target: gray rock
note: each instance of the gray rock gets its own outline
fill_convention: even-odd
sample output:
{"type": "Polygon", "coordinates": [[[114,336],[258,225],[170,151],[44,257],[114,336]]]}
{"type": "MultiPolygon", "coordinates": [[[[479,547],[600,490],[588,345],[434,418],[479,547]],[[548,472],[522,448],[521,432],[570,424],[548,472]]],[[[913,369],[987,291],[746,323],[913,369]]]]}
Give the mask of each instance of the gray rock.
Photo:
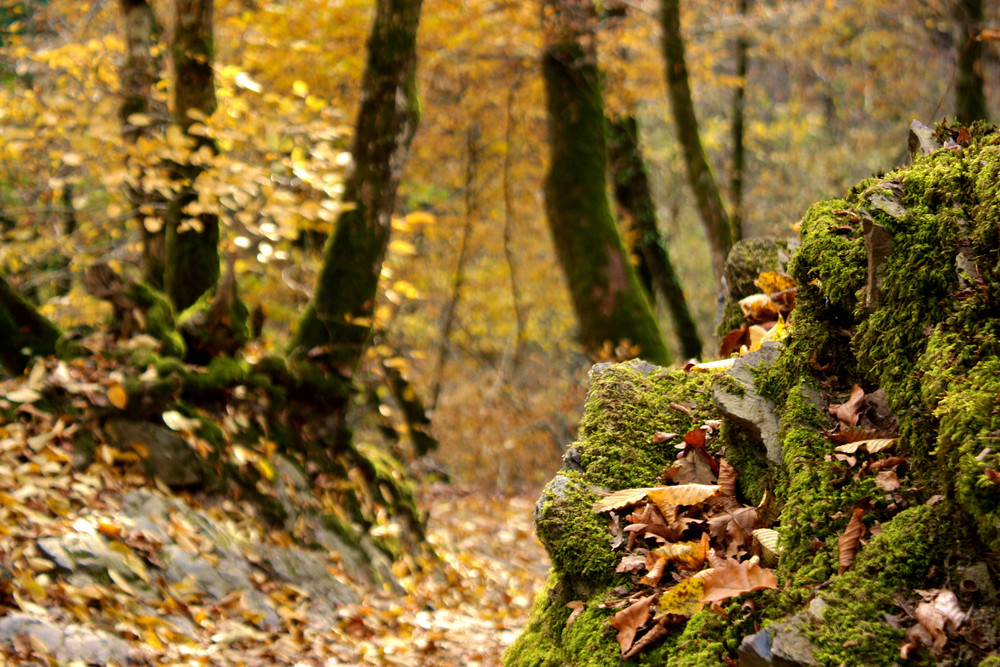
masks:
{"type": "Polygon", "coordinates": [[[166,485],[172,487],[182,487],[196,485],[202,482],[202,462],[184,438],[169,429],[150,422],[125,419],[115,419],[107,422],[104,428],[112,443],[117,449],[128,450],[131,443],[141,444],[149,453],[142,463],[147,473],[158,478],[166,485]]]}
{"type": "Polygon", "coordinates": [[[19,613],[12,613],[0,619],[0,643],[9,644],[19,635],[26,635],[43,646],[62,664],[74,662],[102,665],[113,663],[123,665],[128,663],[129,645],[125,641],[108,633],[98,630],[92,630],[80,625],[72,624],[60,628],[51,623],[19,613]]]}
{"type": "Polygon", "coordinates": [[[558,472],[549,482],[536,502],[533,509],[533,519],[536,527],[543,516],[546,502],[562,503],[565,502],[566,490],[573,483],[568,477],[558,472]]]}
{"type": "Polygon", "coordinates": [[[876,309],[881,299],[882,291],[882,274],[881,269],[892,252],[893,248],[892,236],[884,226],[875,222],[869,215],[863,214],[862,219],[867,259],[867,274],[868,278],[865,288],[865,306],[870,310],[876,309]]]}
{"type": "Polygon", "coordinates": [[[739,385],[742,391],[736,389],[725,382],[716,382],[713,387],[713,400],[721,412],[728,418],[743,428],[746,433],[763,446],[768,462],[773,465],[779,465],[782,461],[782,447],[778,436],[779,426],[773,402],[757,394],[753,376],[753,370],[772,365],[777,359],[781,349],[780,343],[766,342],[760,349],[737,358],[727,375],[739,385]]]}
{"type": "Polygon", "coordinates": [[[259,555],[278,578],[306,589],[310,594],[311,600],[322,608],[323,612],[330,612],[343,605],[356,604],[360,601],[358,594],[346,584],[333,576],[327,568],[327,564],[315,553],[298,549],[267,545],[259,545],[255,548],[259,555]]]}
{"type": "Polygon", "coordinates": [[[806,630],[811,624],[811,613],[803,612],[771,625],[758,632],[743,639],[738,650],[738,664],[742,667],[805,667],[819,664],[813,655],[814,646],[806,636],[806,630]]]}
{"type": "Polygon", "coordinates": [[[927,155],[942,147],[943,144],[934,137],[932,128],[929,127],[917,120],[913,120],[910,125],[908,137],[908,146],[911,157],[916,157],[922,155],[927,155]]]}

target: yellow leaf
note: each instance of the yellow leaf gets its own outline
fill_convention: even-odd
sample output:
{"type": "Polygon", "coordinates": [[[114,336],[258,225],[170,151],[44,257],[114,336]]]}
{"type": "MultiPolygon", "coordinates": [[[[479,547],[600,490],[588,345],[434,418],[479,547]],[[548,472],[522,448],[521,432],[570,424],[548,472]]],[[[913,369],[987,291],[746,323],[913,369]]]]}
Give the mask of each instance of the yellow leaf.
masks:
{"type": "Polygon", "coordinates": [[[63,163],[68,166],[78,166],[82,164],[84,160],[83,156],[77,153],[65,153],[62,157],[63,163]]]}
{"type": "Polygon", "coordinates": [[[406,222],[412,225],[416,225],[420,224],[429,225],[433,224],[437,221],[434,215],[424,211],[417,211],[408,214],[404,217],[406,222]]]}
{"type": "Polygon", "coordinates": [[[142,127],[150,125],[152,121],[151,117],[145,114],[139,113],[133,113],[127,117],[127,124],[138,127],[142,127]]]}
{"type": "Polygon", "coordinates": [[[28,388],[20,388],[8,392],[5,396],[6,400],[17,403],[33,403],[41,398],[41,394],[36,390],[28,388]]]}
{"type": "Polygon", "coordinates": [[[877,439],[860,440],[835,447],[835,451],[848,454],[853,454],[862,448],[869,453],[877,453],[890,448],[898,442],[898,438],[883,438],[877,439]]]}
{"type": "Polygon", "coordinates": [[[401,240],[394,240],[389,243],[388,249],[390,253],[401,255],[412,255],[416,254],[416,248],[409,242],[401,240]]]}
{"type": "Polygon", "coordinates": [[[647,492],[651,490],[650,488],[621,489],[606,496],[595,503],[593,507],[594,511],[599,513],[613,510],[636,504],[645,499],[647,492]]]}
{"type": "Polygon", "coordinates": [[[768,295],[795,287],[796,283],[791,277],[786,274],[774,272],[762,272],[754,282],[756,286],[768,295]]]}
{"type": "Polygon", "coordinates": [[[666,515],[670,510],[670,506],[679,505],[695,505],[716,494],[721,488],[717,485],[695,484],[683,484],[672,486],[664,486],[648,489],[647,495],[666,515]]]}
{"type": "Polygon", "coordinates": [[[306,97],[309,92],[309,87],[307,83],[301,80],[297,80],[293,82],[292,87],[294,94],[300,97],[306,97]]]}
{"type": "Polygon", "coordinates": [[[111,405],[121,410],[126,408],[128,401],[128,396],[124,388],[119,383],[115,383],[107,389],[107,397],[111,405]]]}
{"type": "Polygon", "coordinates": [[[705,590],[703,581],[693,578],[685,580],[663,593],[657,604],[657,614],[653,621],[655,621],[668,614],[674,614],[684,616],[691,616],[705,606],[703,598],[705,590]]]}

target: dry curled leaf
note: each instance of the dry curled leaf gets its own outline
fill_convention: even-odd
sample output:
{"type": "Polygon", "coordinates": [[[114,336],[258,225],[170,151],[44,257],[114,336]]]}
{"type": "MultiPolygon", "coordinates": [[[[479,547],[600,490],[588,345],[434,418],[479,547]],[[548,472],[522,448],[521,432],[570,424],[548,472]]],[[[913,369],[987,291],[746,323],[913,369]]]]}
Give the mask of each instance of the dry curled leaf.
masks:
{"type": "Polygon", "coordinates": [[[651,500],[665,513],[669,511],[669,507],[675,505],[689,506],[698,504],[716,494],[719,490],[718,485],[692,484],[683,484],[674,486],[663,486],[645,490],[647,497],[651,500]]]}
{"type": "Polygon", "coordinates": [[[704,586],[703,602],[721,601],[744,593],[759,590],[777,588],[777,579],[771,570],[759,567],[759,559],[755,557],[745,562],[738,562],[733,559],[726,559],[714,568],[702,579],[704,586]]]}
{"type": "Polygon", "coordinates": [[[737,474],[735,468],[724,459],[719,459],[718,485],[720,488],[720,496],[731,498],[736,498],[736,484],[737,474]]]}
{"type": "Polygon", "coordinates": [[[585,605],[583,601],[572,601],[564,605],[572,610],[566,622],[565,627],[570,627],[581,614],[584,611],[585,605]]]}
{"type": "Polygon", "coordinates": [[[847,401],[841,404],[831,404],[828,409],[829,414],[838,419],[844,424],[849,427],[853,427],[857,425],[860,415],[866,407],[864,390],[859,385],[855,384],[852,388],[851,393],[847,401]]]}
{"type": "Polygon", "coordinates": [[[877,486],[888,492],[900,489],[901,483],[895,471],[889,470],[883,470],[877,473],[875,480],[876,487],[877,486]]]}
{"type": "Polygon", "coordinates": [[[616,638],[624,655],[632,646],[637,631],[649,619],[649,610],[651,602],[656,597],[655,594],[640,599],[628,607],[616,613],[612,619],[611,624],[618,632],[616,638]]]}
{"type": "Polygon", "coordinates": [[[853,511],[850,521],[844,531],[838,538],[838,552],[839,574],[843,574],[852,564],[856,555],[865,527],[861,519],[864,513],[864,509],[860,507],[856,507],[853,511]]]}
{"type": "Polygon", "coordinates": [[[635,488],[616,491],[611,493],[597,501],[593,507],[594,511],[600,513],[614,510],[637,504],[646,498],[649,488],[635,488]]]}
{"type": "Polygon", "coordinates": [[[898,442],[898,438],[878,438],[880,439],[859,440],[838,446],[834,451],[848,454],[852,454],[856,452],[860,449],[872,454],[887,450],[892,447],[898,442]]]}
{"type": "Polygon", "coordinates": [[[777,530],[766,528],[752,530],[752,534],[761,548],[762,559],[765,564],[772,566],[777,564],[779,560],[779,554],[778,541],[780,536],[777,530]]]}

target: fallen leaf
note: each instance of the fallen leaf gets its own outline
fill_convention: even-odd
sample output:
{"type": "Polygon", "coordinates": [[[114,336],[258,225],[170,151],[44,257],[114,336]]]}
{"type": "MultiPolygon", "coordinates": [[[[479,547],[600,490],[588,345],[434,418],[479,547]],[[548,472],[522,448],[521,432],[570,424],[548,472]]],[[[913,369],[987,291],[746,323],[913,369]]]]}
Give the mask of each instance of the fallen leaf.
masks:
{"type": "Polygon", "coordinates": [[[768,271],[769,272],[762,272],[754,281],[754,285],[769,295],[795,287],[796,283],[792,277],[784,273],[768,271]]]}
{"type": "Polygon", "coordinates": [[[704,598],[706,587],[702,580],[692,577],[681,582],[664,592],[657,603],[657,617],[653,620],[658,620],[666,615],[674,615],[688,617],[703,608],[705,604],[704,598]]]}
{"type": "Polygon", "coordinates": [[[860,415],[866,407],[864,390],[859,385],[855,384],[852,388],[850,396],[846,402],[841,404],[831,404],[828,409],[830,415],[837,418],[843,423],[850,427],[856,426],[860,415]]]}
{"type": "Polygon", "coordinates": [[[572,610],[566,622],[565,627],[570,627],[580,615],[584,611],[585,605],[583,601],[572,601],[564,605],[572,610]]]}
{"type": "Polygon", "coordinates": [[[900,488],[901,484],[895,471],[889,470],[883,470],[877,473],[875,480],[875,485],[886,491],[893,491],[900,488]]]}
{"type": "Polygon", "coordinates": [[[685,484],[681,485],[657,487],[645,490],[647,497],[651,500],[664,512],[668,511],[668,507],[674,505],[695,505],[716,494],[719,490],[718,485],[692,484],[685,484]]]}
{"type": "Polygon", "coordinates": [[[777,530],[766,528],[763,528],[752,531],[753,536],[761,547],[762,559],[766,565],[776,565],[779,560],[779,554],[778,541],[780,536],[777,530]]]}
{"type": "Polygon", "coordinates": [[[120,383],[116,383],[107,388],[107,397],[110,404],[118,409],[123,410],[126,408],[128,401],[128,396],[125,390],[120,383]]]}
{"type": "Polygon", "coordinates": [[[735,358],[729,358],[716,361],[695,364],[688,370],[705,373],[710,372],[717,372],[727,370],[732,367],[735,361],[735,358]]]}
{"type": "Polygon", "coordinates": [[[638,583],[654,587],[658,585],[663,574],[666,565],[668,561],[668,557],[660,553],[656,550],[650,554],[650,558],[654,562],[649,568],[647,574],[640,579],[638,583]]]}
{"type": "Polygon", "coordinates": [[[704,587],[704,593],[701,600],[705,603],[723,600],[748,592],[765,589],[777,588],[777,579],[771,570],[760,567],[757,557],[744,562],[738,562],[734,559],[726,559],[720,564],[709,571],[702,580],[704,587]]]}
{"type": "Polygon", "coordinates": [[[860,440],[847,443],[836,447],[834,451],[849,454],[853,454],[861,449],[873,454],[883,451],[892,447],[898,442],[898,438],[879,438],[881,439],[860,440]]]}
{"type": "Polygon", "coordinates": [[[735,468],[724,459],[719,459],[719,466],[718,479],[717,483],[720,488],[720,495],[725,497],[732,498],[736,498],[736,484],[737,474],[735,468]]]}
{"type": "Polygon", "coordinates": [[[750,347],[752,343],[750,328],[747,324],[743,324],[739,329],[735,329],[725,334],[720,341],[719,357],[725,358],[729,357],[732,353],[737,352],[744,346],[750,347]]]}
{"type": "Polygon", "coordinates": [[[631,489],[626,489],[613,492],[594,503],[593,510],[598,513],[615,510],[639,503],[645,499],[650,488],[635,488],[631,489]]]}
{"type": "Polygon", "coordinates": [[[948,589],[944,589],[937,592],[932,601],[919,603],[914,611],[914,616],[921,626],[926,629],[933,639],[929,647],[935,656],[940,656],[941,651],[947,643],[947,632],[955,631],[965,619],[954,593],[948,589]]]}
{"type": "Polygon", "coordinates": [[[23,387],[11,391],[5,394],[5,399],[15,403],[31,403],[37,401],[41,398],[41,394],[34,389],[23,387]]]}
{"type": "Polygon", "coordinates": [[[856,507],[848,524],[844,531],[838,538],[838,552],[839,574],[843,574],[852,564],[857,552],[861,537],[864,533],[865,527],[861,519],[865,510],[861,507],[856,507]]]}
{"type": "Polygon", "coordinates": [[[739,301],[739,305],[746,319],[752,324],[778,320],[779,312],[779,306],[766,294],[755,294],[745,297],[739,301]]]}
{"type": "Polygon", "coordinates": [[[650,605],[656,594],[639,599],[628,607],[616,613],[612,619],[611,624],[618,632],[616,638],[624,655],[632,646],[637,630],[648,620],[650,605]]]}

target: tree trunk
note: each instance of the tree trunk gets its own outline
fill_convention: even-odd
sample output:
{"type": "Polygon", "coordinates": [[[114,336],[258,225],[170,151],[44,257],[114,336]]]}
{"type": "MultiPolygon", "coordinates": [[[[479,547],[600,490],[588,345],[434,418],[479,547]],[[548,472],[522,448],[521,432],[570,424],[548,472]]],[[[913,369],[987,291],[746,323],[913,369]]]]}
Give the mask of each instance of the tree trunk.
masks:
{"type": "Polygon", "coordinates": [[[983,0],[955,0],[953,9],[959,30],[959,53],[957,66],[958,70],[956,88],[955,111],[957,120],[961,123],[968,124],[975,120],[988,120],[988,112],[984,90],[984,79],[982,69],[982,42],[977,39],[983,23],[983,0]]]}
{"type": "Polygon", "coordinates": [[[419,107],[415,89],[416,40],[421,0],[378,0],[374,24],[367,44],[368,56],[362,84],[363,92],[352,149],[354,168],[345,185],[344,202],[350,205],[338,218],[334,233],[325,246],[323,263],[314,297],[301,318],[292,346],[293,356],[322,351],[322,357],[332,366],[350,375],[356,367],[370,338],[379,277],[390,235],[397,188],[411,141],[419,122],[419,107]]]}
{"type": "Polygon", "coordinates": [[[608,341],[614,346],[625,340],[639,347],[639,355],[654,363],[667,364],[671,359],[612,215],[606,189],[607,160],[605,119],[595,46],[596,15],[590,0],[543,0],[546,45],[543,55],[543,76],[546,88],[550,150],[550,164],[545,186],[547,217],[559,260],[566,277],[580,329],[580,340],[589,353],[600,353],[608,341]]]}
{"type": "Polygon", "coordinates": [[[690,313],[678,277],[674,271],[663,238],[658,229],[656,210],[650,190],[647,169],[638,140],[638,126],[634,116],[609,119],[608,146],[609,164],[615,195],[624,227],[633,227],[635,244],[632,249],[640,258],[639,270],[651,301],[655,301],[655,292],[659,290],[670,311],[684,358],[700,358],[702,350],[702,343],[697,331],[697,327],[690,313]]]}
{"type": "MultiPolygon", "coordinates": [[[[744,129],[746,81],[748,65],[748,41],[745,34],[741,31],[734,45],[738,83],[734,93],[732,109],[731,144],[732,160],[730,176],[730,194],[732,239],[734,243],[743,238],[744,208],[744,181],[745,159],[744,129]]],[[[740,15],[745,21],[749,6],[749,0],[740,0],[739,5],[740,15]]]]}
{"type": "MultiPolygon", "coordinates": [[[[187,308],[216,283],[220,275],[219,256],[219,223],[217,215],[203,212],[193,216],[184,209],[198,200],[194,183],[203,168],[190,161],[174,163],[172,178],[180,189],[169,204],[166,219],[166,252],[164,272],[164,287],[178,311],[187,308]]],[[[175,0],[176,22],[173,46],[174,96],[173,121],[191,141],[191,154],[208,149],[213,155],[217,149],[211,140],[190,132],[191,126],[200,118],[210,117],[216,107],[216,102],[212,64],[214,53],[212,20],[213,0],[175,0]]]]}
{"type": "Polygon", "coordinates": [[[710,246],[714,274],[717,289],[720,285],[724,262],[733,243],[731,222],[725,209],[718,185],[713,175],[702,145],[687,74],[683,42],[680,32],[679,0],[662,0],[661,20],[663,35],[663,49],[668,90],[673,111],[678,139],[683,148],[688,178],[710,246]]]}
{"type": "Polygon", "coordinates": [[[0,363],[10,372],[21,374],[33,356],[54,354],[56,343],[61,334],[59,328],[37,311],[35,307],[12,288],[7,281],[0,277],[0,363]]]}
{"type": "MultiPolygon", "coordinates": [[[[119,111],[123,138],[127,144],[134,145],[140,137],[148,135],[151,125],[148,117],[152,109],[152,87],[157,77],[157,65],[152,54],[153,35],[158,32],[154,12],[148,0],[119,0],[125,31],[126,54],[121,73],[122,103],[119,111]]],[[[126,168],[130,172],[126,193],[132,208],[132,218],[142,235],[142,258],[141,263],[143,279],[152,286],[162,290],[165,256],[165,234],[162,223],[156,224],[157,216],[161,219],[167,203],[158,193],[144,191],[142,172],[134,173],[126,158],[126,168]],[[152,219],[148,226],[145,222],[146,218],[152,219]]]]}

